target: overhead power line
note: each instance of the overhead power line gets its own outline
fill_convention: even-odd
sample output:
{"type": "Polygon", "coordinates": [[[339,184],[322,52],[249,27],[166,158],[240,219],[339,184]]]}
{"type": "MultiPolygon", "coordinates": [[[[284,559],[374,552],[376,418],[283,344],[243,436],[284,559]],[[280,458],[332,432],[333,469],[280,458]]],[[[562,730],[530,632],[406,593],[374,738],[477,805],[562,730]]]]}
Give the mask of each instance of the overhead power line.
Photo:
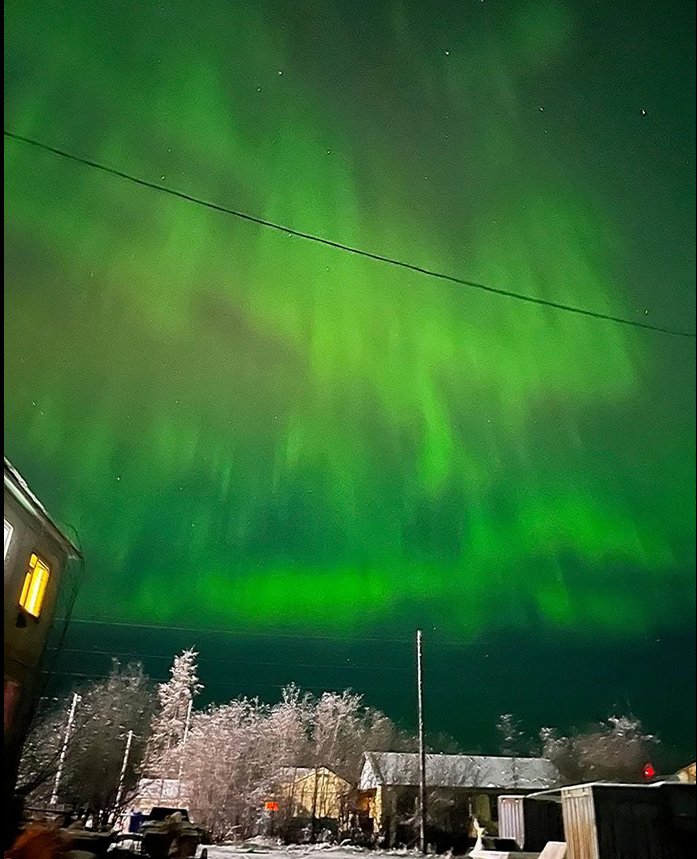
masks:
{"type": "MultiPolygon", "coordinates": [[[[261,660],[251,659],[244,657],[244,666],[252,666],[301,669],[363,671],[372,672],[376,671],[406,673],[413,673],[413,668],[409,665],[403,665],[399,666],[376,663],[369,665],[346,661],[342,663],[300,662],[286,660],[261,660]]],[[[167,661],[171,663],[173,656],[168,654],[145,653],[138,651],[127,651],[84,648],[64,648],[61,652],[62,658],[70,655],[91,656],[99,658],[111,658],[131,657],[139,660],[158,661],[167,661]]],[[[210,658],[199,655],[198,662],[205,665],[239,665],[240,658],[210,658]]],[[[447,668],[448,673],[452,673],[452,669],[447,668]]]]}
{"type": "MultiPolygon", "coordinates": [[[[411,639],[403,637],[367,637],[275,632],[274,631],[264,632],[221,627],[204,627],[121,621],[99,620],[84,618],[71,618],[71,625],[98,626],[107,627],[111,629],[130,629],[147,630],[192,635],[217,635],[276,640],[334,642],[338,644],[411,644],[411,639]]],[[[440,641],[432,645],[437,647],[462,648],[463,642],[452,642],[440,641]]]]}
{"type": "MultiPolygon", "coordinates": [[[[241,688],[250,689],[271,689],[282,690],[287,688],[293,683],[269,683],[246,679],[205,678],[205,689],[210,692],[220,689],[231,689],[242,695],[241,688]]],[[[468,677],[451,678],[448,686],[428,686],[431,693],[445,693],[451,696],[459,691],[471,696],[471,683],[468,677]]],[[[109,676],[109,672],[53,670],[50,678],[72,678],[76,680],[106,680],[109,676]]],[[[404,693],[404,686],[394,687],[377,684],[356,683],[349,685],[348,690],[360,694],[364,692],[378,692],[386,694],[404,693]]],[[[301,690],[312,692],[343,691],[344,683],[312,684],[295,683],[301,690]]],[[[617,689],[617,694],[629,697],[634,697],[645,689],[644,683],[634,682],[617,689]]],[[[476,689],[492,693],[501,691],[501,683],[496,678],[486,682],[477,681],[476,689]]],[[[149,680],[159,683],[166,683],[171,679],[171,675],[148,676],[149,680]]]]}
{"type": "MultiPolygon", "coordinates": [[[[292,683],[267,683],[255,681],[251,683],[232,680],[213,679],[207,681],[206,689],[210,690],[223,689],[232,689],[239,692],[241,687],[256,689],[266,689],[283,690],[288,688],[292,683]]],[[[53,671],[52,677],[68,677],[78,680],[106,680],[109,676],[109,672],[53,671]]],[[[355,684],[356,688],[352,686],[348,689],[358,694],[365,692],[378,692],[391,694],[404,692],[404,686],[393,687],[378,685],[355,684]]],[[[310,684],[296,684],[304,691],[323,693],[329,691],[338,691],[343,684],[310,684]]],[[[172,676],[154,676],[147,679],[159,683],[167,683],[172,676]]],[[[432,687],[430,691],[453,693],[453,688],[452,684],[446,687],[432,687]]],[[[494,683],[487,686],[482,685],[477,688],[492,691],[497,688],[494,683]]]]}
{"type": "Polygon", "coordinates": [[[613,315],[576,306],[532,296],[443,273],[383,255],[361,249],[336,241],[288,227],[235,209],[200,198],[136,176],[126,172],[74,154],[37,140],[5,129],[4,136],[87,167],[149,189],[161,192],[188,202],[302,239],[433,278],[461,286],[555,310],[644,330],[693,339],[697,337],[696,333],[655,325],[642,321],[613,315]]]}

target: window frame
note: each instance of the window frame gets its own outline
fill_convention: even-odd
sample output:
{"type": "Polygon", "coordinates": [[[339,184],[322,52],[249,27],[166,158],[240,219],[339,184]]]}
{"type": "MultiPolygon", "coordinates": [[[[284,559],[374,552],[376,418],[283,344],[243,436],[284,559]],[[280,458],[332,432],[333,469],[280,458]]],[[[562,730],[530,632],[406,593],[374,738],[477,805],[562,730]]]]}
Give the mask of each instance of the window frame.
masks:
{"type": "Polygon", "coordinates": [[[6,518],[4,516],[4,562],[6,562],[8,558],[11,545],[14,537],[15,529],[11,522],[6,518]]]}
{"type": "Polygon", "coordinates": [[[22,612],[36,621],[40,621],[52,573],[50,564],[34,551],[30,557],[28,568],[24,578],[22,589],[19,600],[19,606],[22,612]]]}

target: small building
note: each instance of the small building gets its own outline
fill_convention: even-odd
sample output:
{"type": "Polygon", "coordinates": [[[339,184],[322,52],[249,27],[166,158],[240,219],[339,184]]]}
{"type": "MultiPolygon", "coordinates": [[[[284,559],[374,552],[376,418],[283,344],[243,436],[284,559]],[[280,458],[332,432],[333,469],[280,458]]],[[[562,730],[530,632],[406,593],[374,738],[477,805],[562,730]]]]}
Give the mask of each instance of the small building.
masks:
{"type": "Polygon", "coordinates": [[[345,831],[350,821],[355,789],[348,781],[326,767],[287,767],[280,770],[274,787],[265,803],[266,819],[266,834],[279,836],[289,843],[297,843],[316,838],[319,833],[329,833],[336,839],[345,831]]]}
{"type": "Polygon", "coordinates": [[[676,775],[678,781],[684,783],[696,783],[697,777],[697,764],[694,763],[680,770],[676,775]]]}
{"type": "Polygon", "coordinates": [[[563,787],[560,792],[565,834],[570,859],[683,859],[694,854],[697,844],[695,822],[695,784],[672,782],[664,782],[645,785],[631,785],[595,783],[563,787]]]}
{"type": "Polygon", "coordinates": [[[62,576],[70,560],[80,558],[79,551],[52,519],[14,467],[5,458],[4,463],[4,753],[5,757],[4,798],[6,810],[14,807],[14,793],[20,756],[41,692],[39,681],[41,664],[59,596],[62,576]]]}
{"type": "Polygon", "coordinates": [[[296,818],[340,820],[344,813],[347,798],[351,791],[351,784],[324,766],[318,768],[287,768],[282,772],[279,796],[285,815],[296,818]]]}
{"type": "Polygon", "coordinates": [[[149,815],[154,808],[189,809],[189,789],[187,784],[182,782],[179,778],[140,778],[135,793],[129,804],[130,811],[136,814],[149,815]]]}
{"type": "MultiPolygon", "coordinates": [[[[491,834],[496,834],[498,811],[497,800],[501,794],[524,794],[556,787],[559,782],[559,773],[551,762],[544,759],[462,755],[427,755],[426,773],[429,809],[428,825],[432,841],[446,845],[468,837],[471,821],[474,816],[491,834]]],[[[420,781],[420,760],[417,754],[391,753],[366,753],[359,788],[370,801],[370,815],[382,841],[391,847],[399,843],[409,844],[414,841],[420,781]]]]}
{"type": "Polygon", "coordinates": [[[541,852],[548,842],[564,842],[564,828],[560,792],[543,792],[538,794],[524,795],[501,795],[498,800],[498,821],[500,838],[516,842],[518,849],[533,852],[541,852]]]}

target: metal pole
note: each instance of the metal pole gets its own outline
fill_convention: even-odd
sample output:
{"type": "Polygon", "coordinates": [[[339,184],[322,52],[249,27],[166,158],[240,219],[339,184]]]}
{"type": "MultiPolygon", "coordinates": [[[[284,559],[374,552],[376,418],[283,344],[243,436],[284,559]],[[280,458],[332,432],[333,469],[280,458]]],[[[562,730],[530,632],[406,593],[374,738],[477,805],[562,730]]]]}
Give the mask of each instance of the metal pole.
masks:
{"type": "Polygon", "coordinates": [[[122,800],[125,785],[125,781],[131,750],[134,735],[133,730],[129,730],[127,737],[127,741],[120,775],[118,788],[115,805],[116,807],[116,814],[118,815],[122,800]]]}
{"type": "Polygon", "coordinates": [[[74,693],[71,706],[69,712],[65,733],[59,758],[59,761],[50,802],[51,805],[57,805],[58,793],[63,774],[68,747],[74,724],[77,706],[81,699],[80,694],[74,693]]]}
{"type": "Polygon", "coordinates": [[[419,810],[420,836],[420,849],[422,854],[426,854],[427,850],[427,787],[425,731],[424,708],[424,680],[423,657],[423,634],[420,629],[417,633],[417,665],[418,687],[418,721],[419,743],[420,773],[420,806],[419,810]]]}

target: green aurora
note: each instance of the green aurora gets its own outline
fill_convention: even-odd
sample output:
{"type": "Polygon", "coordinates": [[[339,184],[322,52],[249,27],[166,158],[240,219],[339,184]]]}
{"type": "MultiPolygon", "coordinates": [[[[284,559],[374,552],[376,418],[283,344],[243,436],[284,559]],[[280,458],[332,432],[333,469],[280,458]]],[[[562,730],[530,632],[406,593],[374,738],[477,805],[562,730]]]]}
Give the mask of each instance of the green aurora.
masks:
{"type": "MultiPolygon", "coordinates": [[[[469,291],[259,227],[103,175],[11,141],[5,141],[5,449],[60,518],[78,530],[88,564],[78,615],[126,622],[211,624],[241,629],[363,636],[424,624],[455,640],[539,629],[575,640],[637,641],[667,628],[688,632],[694,627],[695,435],[693,343],[469,291]]],[[[661,3],[645,4],[626,44],[619,36],[634,16],[634,5],[541,0],[432,3],[254,2],[168,2],[7,2],[5,17],[5,127],[171,187],[308,232],[522,293],[688,329],[694,316],[694,76],[689,71],[687,9],[665,22],[661,3]],[[669,62],[663,44],[683,30],[676,53],[669,62]]]]}

